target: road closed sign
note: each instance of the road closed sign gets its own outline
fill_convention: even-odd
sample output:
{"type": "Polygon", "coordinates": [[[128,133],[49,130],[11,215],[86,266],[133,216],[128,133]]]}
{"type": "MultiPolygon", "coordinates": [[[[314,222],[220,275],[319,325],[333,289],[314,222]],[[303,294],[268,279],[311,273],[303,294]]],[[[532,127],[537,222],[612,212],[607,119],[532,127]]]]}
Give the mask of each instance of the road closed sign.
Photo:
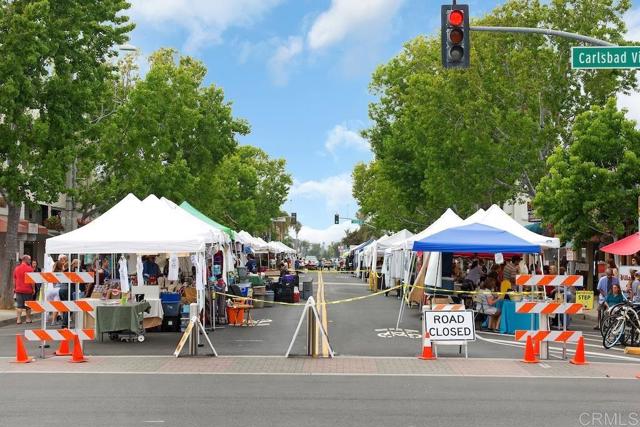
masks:
{"type": "Polygon", "coordinates": [[[436,341],[471,341],[475,340],[475,328],[473,311],[436,311],[424,310],[423,317],[425,331],[429,333],[431,340],[436,341]]]}

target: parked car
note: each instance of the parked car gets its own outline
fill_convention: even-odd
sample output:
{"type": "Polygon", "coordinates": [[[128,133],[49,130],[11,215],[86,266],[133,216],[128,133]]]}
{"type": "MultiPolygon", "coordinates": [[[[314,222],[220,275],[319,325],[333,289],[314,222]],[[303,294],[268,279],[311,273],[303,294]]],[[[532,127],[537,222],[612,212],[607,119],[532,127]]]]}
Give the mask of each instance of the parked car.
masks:
{"type": "Polygon", "coordinates": [[[304,261],[306,261],[304,263],[307,269],[309,269],[314,270],[318,268],[319,263],[317,257],[313,256],[306,256],[304,261]]]}

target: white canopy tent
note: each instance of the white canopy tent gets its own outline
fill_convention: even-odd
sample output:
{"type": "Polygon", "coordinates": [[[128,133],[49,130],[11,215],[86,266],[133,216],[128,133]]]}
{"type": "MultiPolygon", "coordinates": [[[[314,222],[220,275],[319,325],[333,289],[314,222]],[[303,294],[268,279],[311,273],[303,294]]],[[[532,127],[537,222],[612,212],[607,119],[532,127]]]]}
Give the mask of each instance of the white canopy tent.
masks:
{"type": "Polygon", "coordinates": [[[131,193],[101,216],[83,227],[65,234],[47,239],[45,250],[47,254],[67,254],[82,253],[89,254],[112,253],[124,253],[147,254],[181,252],[195,253],[204,251],[206,243],[213,240],[208,231],[203,231],[193,226],[185,226],[177,221],[175,217],[166,214],[164,210],[156,210],[149,206],[144,204],[131,193]]]}
{"type": "Polygon", "coordinates": [[[505,212],[498,206],[494,204],[479,217],[474,222],[486,225],[510,232],[510,233],[531,243],[536,244],[544,248],[549,248],[556,249],[560,248],[560,239],[553,237],[544,236],[533,232],[526,228],[505,212]]]}

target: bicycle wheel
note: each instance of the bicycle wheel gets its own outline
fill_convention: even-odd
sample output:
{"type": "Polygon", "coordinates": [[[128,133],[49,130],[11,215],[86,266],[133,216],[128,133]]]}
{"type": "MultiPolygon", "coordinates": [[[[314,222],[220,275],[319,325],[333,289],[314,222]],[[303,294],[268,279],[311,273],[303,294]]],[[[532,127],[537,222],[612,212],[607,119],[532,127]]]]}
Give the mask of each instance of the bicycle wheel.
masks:
{"type": "Polygon", "coordinates": [[[625,316],[620,316],[615,319],[615,321],[607,331],[603,339],[603,344],[604,348],[609,349],[616,345],[619,341],[621,337],[624,333],[625,325],[625,316]]]}
{"type": "Polygon", "coordinates": [[[603,312],[602,318],[600,324],[600,331],[603,338],[613,322],[614,322],[620,313],[623,307],[625,306],[623,302],[622,304],[617,304],[611,307],[607,310],[603,312]]]}

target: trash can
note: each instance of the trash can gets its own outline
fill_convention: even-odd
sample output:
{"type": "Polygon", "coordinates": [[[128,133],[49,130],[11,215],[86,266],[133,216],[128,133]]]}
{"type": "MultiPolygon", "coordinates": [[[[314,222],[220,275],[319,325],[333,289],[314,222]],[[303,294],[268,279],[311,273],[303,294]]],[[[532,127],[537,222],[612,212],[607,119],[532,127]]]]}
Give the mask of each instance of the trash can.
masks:
{"type": "Polygon", "coordinates": [[[307,281],[303,281],[302,294],[302,299],[306,301],[309,297],[313,296],[313,280],[309,280],[307,281]]]}
{"type": "Polygon", "coordinates": [[[264,307],[273,307],[274,297],[274,291],[266,291],[264,297],[264,307]]]}

